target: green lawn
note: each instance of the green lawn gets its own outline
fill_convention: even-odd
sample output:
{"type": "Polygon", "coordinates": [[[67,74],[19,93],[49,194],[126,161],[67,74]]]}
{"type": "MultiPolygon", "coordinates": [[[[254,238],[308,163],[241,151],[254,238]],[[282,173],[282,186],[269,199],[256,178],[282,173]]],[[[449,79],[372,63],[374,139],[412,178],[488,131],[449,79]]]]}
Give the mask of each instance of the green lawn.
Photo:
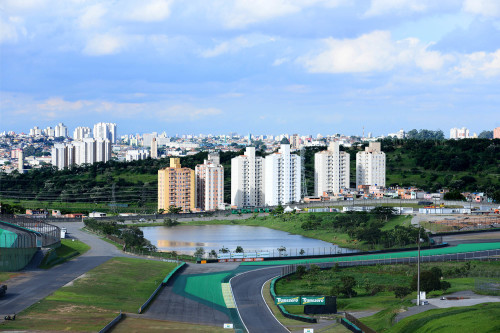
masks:
{"type": "Polygon", "coordinates": [[[485,303],[467,307],[458,307],[442,309],[437,309],[429,310],[424,312],[404,319],[392,327],[386,332],[400,332],[404,333],[421,332],[441,332],[445,333],[468,332],[500,332],[500,303],[485,303]]]}
{"type": "Polygon", "coordinates": [[[80,241],[71,239],[61,239],[61,246],[54,250],[55,254],[48,254],[44,259],[39,267],[46,269],[58,264],[60,264],[75,257],[83,254],[89,250],[90,246],[80,241]]]}
{"type": "Polygon", "coordinates": [[[73,331],[97,331],[104,327],[120,310],[126,312],[137,312],[138,308],[145,302],[169,272],[175,268],[176,264],[138,259],[124,258],[114,258],[85,274],[71,284],[63,287],[54,293],[19,314],[15,322],[6,322],[0,329],[5,330],[16,330],[73,331]]]}
{"type": "Polygon", "coordinates": [[[23,273],[15,272],[0,272],[0,283],[2,283],[8,280],[13,277],[18,276],[16,275],[20,275],[23,273]]]}
{"type": "Polygon", "coordinates": [[[216,327],[204,325],[167,321],[155,320],[139,318],[126,317],[126,318],[113,328],[112,332],[117,333],[132,333],[155,332],[183,333],[187,332],[202,333],[227,333],[234,332],[234,330],[226,329],[222,327],[216,327]]]}

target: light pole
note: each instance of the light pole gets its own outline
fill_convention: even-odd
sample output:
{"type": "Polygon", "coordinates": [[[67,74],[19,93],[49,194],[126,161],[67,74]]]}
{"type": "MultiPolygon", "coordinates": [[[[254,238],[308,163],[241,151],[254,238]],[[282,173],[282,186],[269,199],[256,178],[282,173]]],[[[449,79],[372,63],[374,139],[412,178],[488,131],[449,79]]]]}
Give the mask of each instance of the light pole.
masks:
{"type": "Polygon", "coordinates": [[[420,306],[420,232],[421,230],[420,225],[420,221],[418,225],[419,227],[419,233],[417,243],[418,249],[417,268],[417,306],[420,306]]]}

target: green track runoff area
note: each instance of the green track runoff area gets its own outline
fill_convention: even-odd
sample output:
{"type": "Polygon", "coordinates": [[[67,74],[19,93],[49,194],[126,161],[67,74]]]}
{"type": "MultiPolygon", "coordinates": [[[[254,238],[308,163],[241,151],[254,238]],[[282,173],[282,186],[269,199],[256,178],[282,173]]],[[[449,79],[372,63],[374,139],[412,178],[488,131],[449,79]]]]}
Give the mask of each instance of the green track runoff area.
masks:
{"type": "MultiPolygon", "coordinates": [[[[276,260],[257,262],[243,262],[241,266],[265,266],[288,265],[313,263],[328,262],[347,262],[373,260],[395,259],[402,258],[413,258],[418,255],[418,251],[405,251],[403,252],[396,252],[380,254],[354,255],[350,256],[326,258],[303,259],[281,260],[276,260]]],[[[453,254],[500,249],[500,242],[493,243],[482,243],[462,244],[452,247],[421,250],[421,256],[427,256],[453,254]]]]}

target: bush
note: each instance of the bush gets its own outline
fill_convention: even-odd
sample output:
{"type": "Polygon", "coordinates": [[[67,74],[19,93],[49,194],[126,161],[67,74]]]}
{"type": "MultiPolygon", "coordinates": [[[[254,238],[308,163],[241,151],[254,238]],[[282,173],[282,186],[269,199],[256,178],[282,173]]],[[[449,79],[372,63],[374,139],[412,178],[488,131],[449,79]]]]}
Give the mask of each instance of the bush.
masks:
{"type": "Polygon", "coordinates": [[[394,287],[394,293],[396,298],[398,298],[402,299],[411,293],[411,289],[409,287],[401,286],[398,286],[394,287]]]}
{"type": "Polygon", "coordinates": [[[302,265],[298,265],[300,266],[297,266],[296,273],[298,279],[301,279],[302,278],[305,273],[306,275],[306,267],[302,265]]]}

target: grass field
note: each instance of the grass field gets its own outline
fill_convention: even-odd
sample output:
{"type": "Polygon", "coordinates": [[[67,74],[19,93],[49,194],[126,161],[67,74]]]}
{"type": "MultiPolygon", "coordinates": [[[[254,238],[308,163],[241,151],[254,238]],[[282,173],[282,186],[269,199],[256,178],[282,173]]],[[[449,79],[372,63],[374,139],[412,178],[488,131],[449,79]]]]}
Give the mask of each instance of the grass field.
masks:
{"type": "Polygon", "coordinates": [[[467,332],[500,332],[500,304],[496,303],[483,303],[475,306],[428,310],[424,312],[404,319],[392,327],[387,332],[401,333],[424,332],[440,332],[444,333],[467,332]]]}
{"type": "Polygon", "coordinates": [[[36,330],[51,331],[97,331],[104,327],[121,310],[125,312],[136,312],[141,305],[145,302],[167,274],[177,265],[173,263],[169,263],[127,258],[114,258],[87,273],[19,314],[14,322],[7,322],[2,326],[0,326],[1,330],[25,330],[32,331],[36,330]]]}
{"type": "Polygon", "coordinates": [[[159,332],[182,333],[189,332],[210,333],[227,332],[225,333],[234,332],[233,330],[210,326],[185,323],[168,321],[155,320],[138,318],[127,317],[112,329],[113,333],[128,333],[159,332]]]}
{"type": "Polygon", "coordinates": [[[23,273],[15,272],[0,272],[0,283],[2,283],[13,277],[18,276],[16,275],[20,275],[23,273]]]}
{"type": "Polygon", "coordinates": [[[66,261],[75,257],[83,254],[89,250],[90,246],[80,241],[76,240],[65,239],[61,239],[61,246],[55,250],[56,255],[58,260],[47,263],[48,257],[46,256],[42,262],[40,268],[48,269],[56,264],[60,264],[66,261]],[[72,255],[76,253],[74,252],[78,253],[76,255],[72,255]]]}
{"type": "MultiPolygon", "coordinates": [[[[276,285],[276,294],[281,295],[330,295],[332,286],[340,282],[340,276],[353,276],[356,281],[355,291],[359,295],[351,298],[339,297],[337,301],[338,310],[346,311],[380,310],[376,315],[360,319],[366,324],[378,332],[389,329],[396,314],[411,305],[410,299],[416,298],[416,291],[401,300],[396,298],[390,288],[396,286],[409,286],[413,275],[416,273],[416,265],[384,265],[382,266],[364,266],[344,268],[336,272],[332,269],[318,271],[314,273],[307,272],[304,277],[300,279],[293,275],[278,281],[276,285]]],[[[445,280],[451,283],[451,288],[447,289],[446,294],[464,290],[475,290],[475,276],[486,276],[491,275],[500,276],[500,262],[485,262],[473,261],[469,267],[466,263],[449,262],[421,264],[421,270],[428,270],[432,267],[438,267],[442,270],[445,280]]],[[[303,306],[285,306],[288,311],[295,314],[303,314],[303,306]]],[[[442,296],[444,291],[433,291],[427,294],[429,298],[442,296]]],[[[500,282],[500,278],[496,278],[496,282],[500,282]]]]}

